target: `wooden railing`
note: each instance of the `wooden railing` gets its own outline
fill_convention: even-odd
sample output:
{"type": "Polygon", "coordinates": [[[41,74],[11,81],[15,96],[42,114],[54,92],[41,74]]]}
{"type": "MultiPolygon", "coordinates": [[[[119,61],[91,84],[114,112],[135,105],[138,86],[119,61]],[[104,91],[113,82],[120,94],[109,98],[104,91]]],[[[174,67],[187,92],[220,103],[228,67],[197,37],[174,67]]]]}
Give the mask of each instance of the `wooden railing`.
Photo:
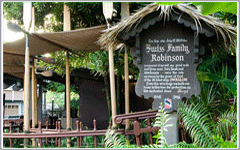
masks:
{"type": "MultiPolygon", "coordinates": [[[[59,121],[56,122],[56,129],[48,129],[48,124],[46,121],[46,128],[44,129],[42,128],[42,124],[40,121],[37,129],[30,129],[31,133],[12,133],[12,124],[9,125],[9,133],[5,133],[3,134],[3,138],[8,139],[10,139],[10,147],[13,147],[13,139],[38,139],[39,147],[41,148],[43,144],[42,139],[45,139],[45,143],[48,144],[49,140],[49,138],[55,138],[56,144],[56,146],[61,147],[62,143],[61,139],[63,138],[72,137],[76,137],[77,139],[77,146],[78,148],[82,146],[82,141],[83,137],[88,136],[92,136],[94,141],[94,147],[98,146],[97,140],[97,136],[103,136],[105,135],[107,130],[97,130],[96,121],[95,119],[93,122],[94,127],[93,130],[86,130],[82,129],[83,125],[82,126],[82,122],[76,121],[76,130],[71,130],[61,129],[61,122],[59,121]]],[[[119,129],[115,132],[125,135],[134,135],[133,131],[130,130],[126,131],[123,129],[119,129]]]]}
{"type": "Polygon", "coordinates": [[[8,129],[12,131],[12,130],[17,129],[19,134],[21,130],[22,132],[23,130],[23,119],[4,119],[3,122],[3,129],[8,129]],[[10,128],[11,126],[11,130],[10,128]]]}
{"type": "Polygon", "coordinates": [[[121,124],[125,125],[127,120],[133,121],[133,129],[136,140],[136,145],[139,146],[143,143],[141,143],[140,135],[143,133],[148,133],[149,137],[149,143],[152,144],[153,144],[153,132],[155,132],[159,130],[159,127],[152,127],[150,118],[155,118],[158,111],[157,110],[153,110],[151,111],[142,111],[133,113],[117,115],[116,116],[114,119],[115,123],[117,124],[121,124]],[[144,119],[146,119],[147,125],[147,127],[145,128],[141,128],[140,125],[140,121],[144,119]]]}

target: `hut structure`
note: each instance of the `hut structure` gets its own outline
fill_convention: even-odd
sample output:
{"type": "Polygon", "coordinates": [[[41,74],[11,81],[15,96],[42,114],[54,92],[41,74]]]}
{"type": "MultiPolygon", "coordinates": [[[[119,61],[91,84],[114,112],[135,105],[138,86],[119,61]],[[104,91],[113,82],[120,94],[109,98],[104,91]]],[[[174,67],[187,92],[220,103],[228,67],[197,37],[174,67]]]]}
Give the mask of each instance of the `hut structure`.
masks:
{"type": "MultiPolygon", "coordinates": [[[[199,63],[201,63],[201,57],[203,57],[204,53],[210,53],[214,51],[219,51],[229,52],[232,47],[236,45],[236,28],[214,17],[202,15],[193,5],[187,4],[180,4],[171,6],[169,5],[160,5],[153,3],[155,4],[150,4],[138,11],[127,19],[112,27],[106,30],[99,40],[100,47],[109,51],[113,51],[120,48],[130,49],[131,53],[135,59],[135,65],[137,65],[140,70],[140,75],[136,87],[136,92],[138,96],[144,96],[144,98],[154,98],[152,109],[157,110],[159,107],[161,101],[164,105],[165,109],[169,110],[173,119],[168,123],[173,124],[177,124],[177,116],[175,112],[177,109],[177,102],[182,100],[185,97],[189,97],[193,95],[198,95],[200,91],[200,87],[196,75],[196,69],[199,63]],[[177,92],[168,92],[168,90],[153,90],[151,91],[143,89],[147,86],[147,81],[143,80],[148,78],[145,76],[144,67],[145,64],[151,66],[151,64],[169,64],[170,61],[175,66],[174,60],[188,63],[189,65],[186,78],[191,86],[185,88],[190,89],[184,94],[177,92]],[[188,49],[192,55],[187,55],[185,60],[176,60],[176,56],[171,56],[172,60],[162,59],[162,55],[158,57],[154,54],[150,57],[150,53],[162,53],[164,51],[171,51],[166,43],[167,39],[175,39],[177,38],[184,39],[189,49],[188,49]],[[159,47],[161,38],[164,42],[162,49],[159,47]],[[155,42],[155,49],[153,50],[149,45],[154,45],[155,42]],[[168,97],[174,97],[177,99],[170,98],[168,97]]],[[[166,137],[169,145],[178,142],[178,127],[176,126],[166,132],[166,137]]],[[[149,83],[154,80],[149,79],[149,83]]],[[[151,82],[153,86],[155,83],[151,82]]],[[[148,86],[150,90],[152,87],[148,86]]],[[[167,86],[163,88],[168,88],[167,86]]]]}
{"type": "MultiPolygon", "coordinates": [[[[106,30],[105,32],[98,41],[102,48],[110,51],[126,47],[130,48],[132,54],[135,59],[135,64],[139,67],[141,63],[142,56],[140,56],[144,50],[140,48],[141,41],[145,35],[144,36],[145,32],[152,28],[161,28],[158,30],[150,33],[159,32],[156,34],[167,34],[163,36],[170,37],[169,33],[174,33],[172,32],[164,32],[172,28],[166,28],[171,25],[174,28],[182,28],[178,30],[183,30],[183,32],[189,32],[189,30],[194,33],[194,40],[195,48],[192,49],[197,57],[201,55],[206,52],[220,51],[229,52],[233,46],[236,46],[236,28],[214,17],[210,16],[205,16],[200,13],[195,7],[189,4],[181,4],[170,6],[171,5],[166,5],[150,4],[125,20],[116,25],[111,28],[106,30]],[[200,43],[200,46],[196,45],[196,42],[200,43]],[[175,23],[178,26],[174,26],[175,23]]],[[[200,60],[194,60],[199,62],[202,62],[200,58],[195,58],[200,60]]],[[[141,97],[140,93],[137,94],[141,97]]],[[[141,78],[141,71],[140,76],[141,78]]]]}

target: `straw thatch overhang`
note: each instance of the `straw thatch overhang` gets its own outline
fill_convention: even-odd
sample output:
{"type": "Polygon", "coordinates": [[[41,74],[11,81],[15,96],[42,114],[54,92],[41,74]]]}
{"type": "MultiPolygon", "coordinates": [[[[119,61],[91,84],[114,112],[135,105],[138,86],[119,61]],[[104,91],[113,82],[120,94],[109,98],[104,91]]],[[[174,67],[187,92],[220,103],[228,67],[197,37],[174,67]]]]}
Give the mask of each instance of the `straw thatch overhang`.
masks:
{"type": "Polygon", "coordinates": [[[130,46],[134,46],[135,37],[137,33],[141,33],[145,29],[150,28],[148,27],[154,25],[158,22],[162,22],[162,25],[170,21],[177,22],[178,24],[182,24],[186,27],[191,29],[198,34],[203,34],[207,39],[212,38],[212,42],[216,45],[220,45],[224,44],[225,49],[231,44],[235,46],[236,42],[236,28],[228,24],[226,24],[220,20],[214,17],[210,16],[205,16],[200,13],[196,8],[190,5],[186,4],[182,4],[170,6],[164,6],[156,4],[150,4],[145,7],[130,17],[126,20],[121,22],[117,25],[107,30],[102,35],[98,42],[102,47],[104,49],[115,49],[124,43],[130,46]]]}

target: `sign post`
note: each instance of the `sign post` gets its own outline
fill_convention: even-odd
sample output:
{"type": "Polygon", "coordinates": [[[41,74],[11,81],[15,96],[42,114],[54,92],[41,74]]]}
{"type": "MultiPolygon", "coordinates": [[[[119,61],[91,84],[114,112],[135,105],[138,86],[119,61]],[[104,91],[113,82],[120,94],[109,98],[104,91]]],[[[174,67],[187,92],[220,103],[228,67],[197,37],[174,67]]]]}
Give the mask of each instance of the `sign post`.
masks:
{"type": "Polygon", "coordinates": [[[140,71],[139,78],[136,85],[136,91],[137,95],[142,96],[147,99],[152,98],[154,99],[153,104],[153,109],[157,110],[161,102],[164,108],[168,113],[171,120],[166,123],[174,126],[169,127],[165,134],[168,144],[174,144],[179,141],[178,134],[178,119],[176,111],[178,106],[178,102],[182,101],[183,98],[190,98],[193,94],[198,95],[200,91],[200,85],[197,79],[196,74],[196,69],[198,65],[198,49],[199,43],[197,34],[190,29],[178,24],[172,22],[168,22],[168,23],[160,28],[159,27],[161,23],[157,23],[146,30],[143,30],[140,34],[136,34],[136,42],[135,51],[132,51],[133,56],[137,57],[135,64],[139,67],[140,71]]]}

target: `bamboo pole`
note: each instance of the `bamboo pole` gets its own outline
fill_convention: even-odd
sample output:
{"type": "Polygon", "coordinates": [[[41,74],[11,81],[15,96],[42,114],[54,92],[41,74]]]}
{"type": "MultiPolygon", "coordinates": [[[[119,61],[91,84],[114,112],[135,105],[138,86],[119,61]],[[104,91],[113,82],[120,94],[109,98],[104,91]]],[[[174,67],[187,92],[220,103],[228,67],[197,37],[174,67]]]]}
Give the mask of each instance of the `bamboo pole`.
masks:
{"type": "MultiPolygon", "coordinates": [[[[69,60],[69,54],[70,53],[66,52],[66,114],[67,126],[66,126],[68,130],[71,130],[71,115],[70,100],[71,102],[70,93],[70,77],[69,60]]],[[[65,4],[64,5],[64,31],[72,30],[71,29],[70,23],[71,25],[70,18],[70,11],[69,7],[65,4]]],[[[71,146],[71,142],[70,138],[67,138],[67,147],[70,147],[71,146]]]]}
{"type": "MultiPolygon", "coordinates": [[[[70,53],[66,52],[66,112],[67,128],[69,130],[71,130],[71,116],[70,112],[71,114],[70,108],[71,110],[70,105],[70,76],[69,61],[69,54],[70,53]]],[[[71,146],[70,142],[71,142],[69,137],[68,139],[67,137],[67,147],[70,147],[71,146]]]]}
{"type": "MultiPolygon", "coordinates": [[[[125,86],[125,114],[129,114],[130,109],[129,100],[129,73],[128,58],[127,47],[125,48],[124,61],[124,70],[125,86]]],[[[126,123],[126,129],[129,129],[130,127],[129,121],[127,118],[126,123]]]]}
{"type": "MultiPolygon", "coordinates": [[[[109,57],[109,70],[110,84],[111,100],[112,119],[112,127],[113,129],[116,128],[116,124],[114,123],[114,119],[117,113],[116,110],[116,97],[115,82],[114,67],[113,50],[114,49],[108,49],[109,57]]],[[[103,12],[105,19],[107,23],[108,28],[110,28],[110,25],[109,20],[113,19],[112,18],[113,8],[113,2],[103,2],[103,12]]]]}
{"type": "MultiPolygon", "coordinates": [[[[35,127],[38,123],[38,119],[37,114],[38,116],[37,94],[37,81],[35,73],[36,69],[36,61],[37,60],[33,59],[32,72],[32,128],[34,129],[35,127]]],[[[31,25],[30,32],[35,32],[35,11],[33,6],[32,9],[32,20],[31,25]]],[[[36,139],[32,139],[32,146],[35,147],[36,147],[36,139]]]]}
{"type": "Polygon", "coordinates": [[[65,4],[64,5],[64,31],[68,31],[71,30],[71,23],[70,20],[71,22],[70,17],[70,11],[69,7],[65,4]]]}
{"type": "MultiPolygon", "coordinates": [[[[24,83],[24,131],[25,133],[29,133],[30,129],[30,125],[29,106],[29,101],[30,91],[29,87],[30,81],[30,62],[29,45],[29,41],[28,34],[26,34],[26,40],[25,57],[25,66],[24,83]]],[[[25,29],[28,33],[30,27],[31,21],[31,10],[32,3],[30,2],[25,2],[23,5],[23,18],[25,29]]],[[[24,139],[24,147],[27,147],[28,145],[29,140],[28,139],[24,139]]]]}
{"type": "MultiPolygon", "coordinates": [[[[34,58],[32,68],[32,128],[34,129],[37,124],[38,120],[37,122],[37,101],[36,94],[35,94],[37,89],[36,87],[36,83],[35,68],[36,61],[34,58]]],[[[32,139],[32,146],[35,147],[36,147],[36,140],[34,139],[32,139]]]]}
{"type": "MultiPolygon", "coordinates": [[[[26,33],[26,41],[25,58],[25,67],[24,84],[24,92],[25,90],[24,95],[24,131],[25,133],[29,133],[30,129],[30,120],[29,111],[30,113],[29,106],[29,92],[30,94],[29,86],[30,76],[29,78],[30,74],[30,70],[29,66],[30,68],[29,47],[28,35],[26,33]]],[[[28,139],[25,139],[24,142],[24,147],[27,147],[28,143],[28,139]]]]}
{"type": "MultiPolygon", "coordinates": [[[[129,71],[128,58],[127,47],[125,47],[124,62],[124,71],[125,87],[125,114],[129,114],[130,110],[129,93],[129,71]]],[[[122,2],[121,5],[121,21],[122,21],[128,18],[129,16],[129,3],[127,2],[122,2]]],[[[130,123],[128,118],[126,121],[126,124],[125,129],[128,130],[130,129],[130,123]]],[[[126,141],[127,145],[130,145],[129,135],[128,137],[127,135],[126,141]]]]}
{"type": "Polygon", "coordinates": [[[110,82],[110,86],[111,98],[112,114],[112,126],[113,124],[112,128],[116,128],[116,123],[115,125],[114,119],[117,113],[116,112],[116,97],[115,82],[114,66],[113,53],[113,49],[109,49],[109,66],[110,82]]]}

